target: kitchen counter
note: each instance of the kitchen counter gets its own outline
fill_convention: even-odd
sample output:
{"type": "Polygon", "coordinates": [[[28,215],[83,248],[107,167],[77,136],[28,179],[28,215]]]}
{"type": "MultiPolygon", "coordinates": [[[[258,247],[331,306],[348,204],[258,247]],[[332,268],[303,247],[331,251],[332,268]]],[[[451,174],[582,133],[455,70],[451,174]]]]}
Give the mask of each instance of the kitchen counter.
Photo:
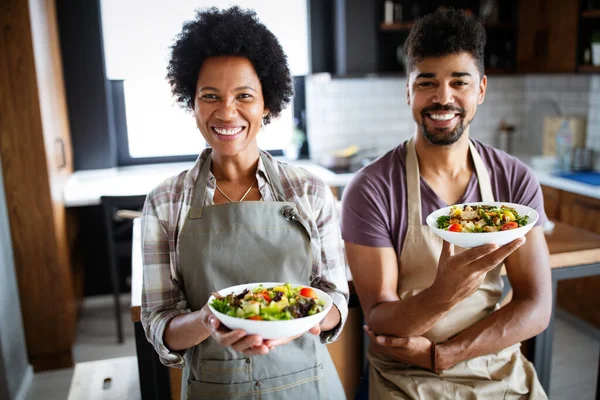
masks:
{"type": "MultiPolygon", "coordinates": [[[[145,195],[164,180],[192,167],[193,162],[178,163],[152,164],[104,169],[79,171],[73,173],[65,186],[63,194],[65,207],[71,207],[100,205],[102,196],[124,196],[145,195]]],[[[346,186],[354,175],[353,173],[337,174],[321,166],[310,160],[300,160],[290,161],[276,157],[276,159],[304,168],[324,180],[329,186],[338,187],[346,186]]]]}
{"type": "MultiPolygon", "coordinates": [[[[146,194],[164,180],[192,166],[193,162],[179,163],[153,164],[105,169],[78,171],[74,172],[67,183],[63,192],[65,207],[99,205],[101,196],[115,196],[142,195],[146,194]]],[[[593,186],[553,175],[548,167],[532,169],[540,184],[593,198],[600,199],[600,186],[593,186]]],[[[276,159],[304,168],[324,180],[331,187],[345,187],[351,180],[356,173],[335,173],[321,166],[310,160],[300,160],[290,161],[276,157],[276,159]]],[[[530,166],[534,165],[535,157],[524,155],[516,156],[530,166]]]]}

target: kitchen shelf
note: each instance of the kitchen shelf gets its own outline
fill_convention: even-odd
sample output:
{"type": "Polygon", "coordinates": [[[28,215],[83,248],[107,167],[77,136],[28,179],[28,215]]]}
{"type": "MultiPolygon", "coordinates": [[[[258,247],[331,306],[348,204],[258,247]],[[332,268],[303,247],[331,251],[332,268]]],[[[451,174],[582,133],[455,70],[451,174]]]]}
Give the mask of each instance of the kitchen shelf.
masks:
{"type": "Polygon", "coordinates": [[[600,66],[596,66],[589,64],[585,65],[581,65],[578,67],[578,71],[580,72],[589,73],[600,73],[600,66]]]}
{"type": "MultiPolygon", "coordinates": [[[[412,29],[414,25],[414,21],[408,21],[406,22],[402,22],[386,23],[384,22],[380,24],[380,31],[403,31],[412,29]]],[[[484,23],[484,25],[487,29],[498,30],[511,30],[515,29],[515,25],[510,23],[484,23]]]]}
{"type": "Polygon", "coordinates": [[[513,69],[503,68],[485,68],[485,74],[488,75],[506,75],[515,74],[515,72],[513,69]]]}
{"type": "Polygon", "coordinates": [[[596,9],[594,10],[589,10],[582,12],[581,16],[583,17],[581,18],[591,18],[589,19],[596,18],[600,18],[600,9],[596,9]]]}
{"type": "Polygon", "coordinates": [[[515,29],[515,25],[510,23],[483,23],[484,27],[488,29],[501,30],[511,30],[515,29]]]}
{"type": "Polygon", "coordinates": [[[414,26],[414,22],[410,21],[411,22],[405,22],[385,23],[381,23],[380,28],[381,31],[397,31],[410,30],[414,26]]]}

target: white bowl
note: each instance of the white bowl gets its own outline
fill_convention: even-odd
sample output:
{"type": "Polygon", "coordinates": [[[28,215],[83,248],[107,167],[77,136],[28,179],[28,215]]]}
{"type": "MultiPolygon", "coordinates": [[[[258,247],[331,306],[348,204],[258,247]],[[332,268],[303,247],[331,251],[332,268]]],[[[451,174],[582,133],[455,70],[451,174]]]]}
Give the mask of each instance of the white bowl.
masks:
{"type": "MultiPolygon", "coordinates": [[[[325,317],[332,306],[332,299],[328,294],[316,288],[311,287],[315,292],[318,298],[324,302],[324,310],[318,313],[310,316],[290,320],[274,321],[259,321],[233,317],[222,313],[214,309],[211,305],[215,295],[211,295],[208,300],[209,309],[221,323],[230,329],[242,329],[248,334],[260,335],[264,339],[277,339],[295,336],[306,332],[313,327],[319,324],[325,317]]],[[[282,282],[265,282],[261,283],[251,283],[229,287],[218,291],[220,295],[225,296],[231,293],[238,294],[242,293],[245,289],[252,290],[262,284],[263,287],[268,288],[285,284],[282,282]]],[[[293,284],[292,287],[301,286],[306,286],[293,284]]]]}
{"type": "Polygon", "coordinates": [[[471,203],[457,204],[457,206],[472,205],[470,206],[483,205],[500,206],[504,205],[515,209],[520,216],[529,216],[527,225],[517,228],[505,231],[473,233],[467,232],[452,232],[437,228],[437,218],[443,215],[449,215],[451,207],[445,207],[434,212],[429,215],[426,220],[427,224],[438,236],[452,244],[465,248],[471,248],[487,244],[495,244],[502,246],[516,239],[524,236],[530,231],[537,221],[539,217],[538,213],[532,208],[517,204],[505,202],[475,202],[471,203]]]}

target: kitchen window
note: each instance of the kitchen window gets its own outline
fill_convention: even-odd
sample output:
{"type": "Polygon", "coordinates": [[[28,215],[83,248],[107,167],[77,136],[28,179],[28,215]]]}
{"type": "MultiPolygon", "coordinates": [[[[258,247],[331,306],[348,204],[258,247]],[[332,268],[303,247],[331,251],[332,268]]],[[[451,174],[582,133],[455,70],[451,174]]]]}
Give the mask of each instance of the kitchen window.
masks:
{"type": "MultiPolygon", "coordinates": [[[[177,7],[166,1],[145,1],[142,8],[137,0],[101,0],[102,24],[107,78],[113,82],[113,96],[115,100],[115,119],[119,152],[119,164],[123,165],[144,162],[155,162],[193,160],[205,146],[202,135],[198,132],[193,115],[176,105],[165,77],[170,47],[184,22],[193,18],[195,9],[215,5],[215,1],[201,0],[177,0],[177,7]],[[119,107],[124,108],[125,114],[119,117],[119,107]]],[[[218,2],[219,9],[235,5],[256,10],[259,19],[278,37],[287,56],[292,75],[306,75],[309,71],[307,0],[240,0],[218,2]]],[[[279,154],[290,143],[294,126],[292,105],[290,104],[277,120],[273,120],[258,136],[259,147],[279,154]]]]}

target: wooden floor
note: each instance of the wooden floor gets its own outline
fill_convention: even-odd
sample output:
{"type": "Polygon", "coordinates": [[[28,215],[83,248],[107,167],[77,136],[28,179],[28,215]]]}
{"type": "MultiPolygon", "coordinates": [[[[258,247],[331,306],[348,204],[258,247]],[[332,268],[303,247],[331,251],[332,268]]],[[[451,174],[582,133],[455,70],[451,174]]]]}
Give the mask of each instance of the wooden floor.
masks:
{"type": "MultiPolygon", "coordinates": [[[[581,324],[570,320],[568,315],[560,313],[555,320],[556,327],[554,338],[554,351],[552,363],[552,400],[594,400],[600,343],[600,334],[592,329],[581,329],[581,324]]],[[[133,327],[129,319],[130,314],[128,310],[129,299],[123,296],[123,319],[125,330],[125,343],[120,345],[116,343],[115,327],[110,296],[86,299],[78,328],[78,335],[74,350],[75,361],[80,362],[130,356],[135,355],[135,347],[133,327]]],[[[35,374],[34,381],[27,400],[67,400],[74,369],[62,370],[35,374]]]]}

